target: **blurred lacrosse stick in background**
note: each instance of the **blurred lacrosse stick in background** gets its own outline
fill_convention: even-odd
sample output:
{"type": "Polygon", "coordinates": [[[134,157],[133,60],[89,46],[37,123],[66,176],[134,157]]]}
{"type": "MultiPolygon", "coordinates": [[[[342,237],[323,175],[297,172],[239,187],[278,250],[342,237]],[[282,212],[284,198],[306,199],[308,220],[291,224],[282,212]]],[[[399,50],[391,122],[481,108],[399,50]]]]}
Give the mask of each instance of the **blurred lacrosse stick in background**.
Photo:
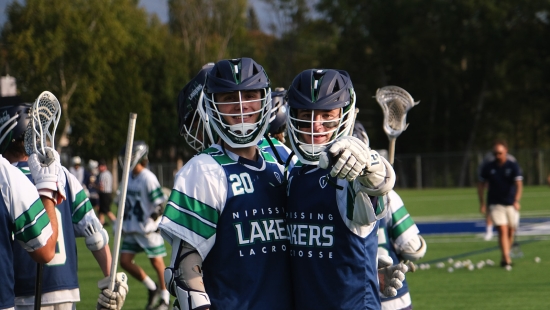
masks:
{"type": "Polygon", "coordinates": [[[375,98],[382,108],[384,115],[383,127],[390,141],[388,150],[389,154],[389,161],[393,166],[395,149],[395,142],[398,136],[407,128],[406,117],[408,111],[413,107],[419,103],[419,101],[415,102],[410,94],[402,88],[395,86],[386,86],[377,90],[375,98]]]}

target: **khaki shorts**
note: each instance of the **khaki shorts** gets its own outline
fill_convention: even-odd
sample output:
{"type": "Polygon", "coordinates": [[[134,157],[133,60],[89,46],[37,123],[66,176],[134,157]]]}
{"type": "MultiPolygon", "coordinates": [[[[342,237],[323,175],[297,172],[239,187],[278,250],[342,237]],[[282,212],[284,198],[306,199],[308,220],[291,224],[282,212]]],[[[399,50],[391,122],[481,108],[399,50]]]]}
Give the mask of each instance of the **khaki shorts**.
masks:
{"type": "MultiPolygon", "coordinates": [[[[70,303],[63,303],[52,305],[41,305],[41,310],[75,310],[76,308],[76,303],[68,302],[70,303]]],[[[32,310],[34,309],[34,305],[28,305],[22,306],[16,305],[14,310],[32,310]]]]}
{"type": "Polygon", "coordinates": [[[520,218],[519,212],[515,209],[513,205],[506,205],[494,204],[489,206],[490,216],[495,226],[508,226],[516,229],[519,224],[519,216],[520,218]]]}

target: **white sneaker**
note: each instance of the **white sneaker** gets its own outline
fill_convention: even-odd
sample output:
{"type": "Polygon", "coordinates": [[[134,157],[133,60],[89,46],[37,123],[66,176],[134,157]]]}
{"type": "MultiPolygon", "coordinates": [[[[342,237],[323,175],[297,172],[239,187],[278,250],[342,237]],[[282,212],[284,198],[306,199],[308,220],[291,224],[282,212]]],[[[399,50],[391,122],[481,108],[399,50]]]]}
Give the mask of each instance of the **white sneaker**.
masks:
{"type": "Polygon", "coordinates": [[[491,240],[493,236],[493,232],[491,231],[487,232],[484,236],[484,240],[486,241],[490,241],[491,240]]]}

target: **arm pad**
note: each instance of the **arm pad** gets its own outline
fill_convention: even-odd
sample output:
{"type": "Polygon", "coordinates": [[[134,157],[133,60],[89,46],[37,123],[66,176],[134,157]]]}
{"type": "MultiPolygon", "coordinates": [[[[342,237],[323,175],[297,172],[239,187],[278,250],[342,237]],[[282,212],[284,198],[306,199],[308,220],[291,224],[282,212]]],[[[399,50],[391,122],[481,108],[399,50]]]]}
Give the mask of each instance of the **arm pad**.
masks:
{"type": "Polygon", "coordinates": [[[97,251],[103,248],[108,244],[109,240],[109,236],[107,231],[98,223],[93,222],[88,224],[88,225],[85,229],[85,241],[86,245],[90,251],[97,251]]]}
{"type": "Polygon", "coordinates": [[[427,245],[425,241],[421,235],[417,235],[409,240],[405,245],[401,247],[399,255],[402,259],[412,261],[416,261],[422,258],[425,254],[427,250],[427,245]]]}

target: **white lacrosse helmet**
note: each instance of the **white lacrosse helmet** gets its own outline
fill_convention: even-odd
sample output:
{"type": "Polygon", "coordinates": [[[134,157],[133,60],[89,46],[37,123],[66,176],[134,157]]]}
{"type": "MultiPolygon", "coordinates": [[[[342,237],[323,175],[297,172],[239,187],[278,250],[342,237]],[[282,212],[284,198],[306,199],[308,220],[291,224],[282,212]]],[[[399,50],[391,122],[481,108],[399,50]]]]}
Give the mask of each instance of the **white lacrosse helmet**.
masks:
{"type": "MultiPolygon", "coordinates": [[[[132,147],[130,162],[130,172],[134,169],[136,165],[144,160],[148,160],[148,151],[149,149],[147,144],[143,141],[134,141],[132,147]]],[[[120,153],[118,158],[120,166],[123,167],[124,165],[124,159],[126,151],[126,146],[124,146],[120,153]]]]}
{"type": "Polygon", "coordinates": [[[241,58],[218,61],[207,74],[205,86],[203,90],[203,102],[199,104],[199,109],[203,109],[203,119],[219,136],[225,143],[234,148],[242,148],[256,145],[267,130],[272,111],[270,83],[264,69],[251,58],[241,58]],[[215,94],[225,94],[228,93],[238,93],[238,101],[230,102],[217,102],[215,94]],[[261,99],[246,101],[242,98],[243,91],[261,90],[261,99]],[[243,111],[243,104],[260,101],[260,109],[249,112],[243,111]],[[236,105],[240,105],[240,111],[222,113],[219,108],[225,105],[236,105]],[[234,124],[230,124],[226,120],[230,118],[241,120],[234,124]],[[251,117],[257,114],[257,118],[251,122],[246,122],[251,117]]]}
{"type": "Polygon", "coordinates": [[[338,137],[349,135],[350,131],[353,126],[355,117],[355,103],[356,99],[354,89],[348,73],[342,70],[322,69],[310,69],[304,71],[295,77],[287,93],[287,100],[289,105],[287,131],[292,147],[301,162],[306,164],[317,165],[321,152],[338,137]],[[320,121],[314,121],[314,113],[311,113],[311,119],[307,120],[297,118],[299,110],[320,110],[324,111],[340,109],[339,117],[331,120],[322,122],[327,131],[318,133],[314,132],[315,123],[320,121]],[[328,134],[333,134],[328,141],[318,144],[314,142],[316,137],[328,134]],[[305,142],[304,136],[310,136],[311,143],[305,142]]]}

